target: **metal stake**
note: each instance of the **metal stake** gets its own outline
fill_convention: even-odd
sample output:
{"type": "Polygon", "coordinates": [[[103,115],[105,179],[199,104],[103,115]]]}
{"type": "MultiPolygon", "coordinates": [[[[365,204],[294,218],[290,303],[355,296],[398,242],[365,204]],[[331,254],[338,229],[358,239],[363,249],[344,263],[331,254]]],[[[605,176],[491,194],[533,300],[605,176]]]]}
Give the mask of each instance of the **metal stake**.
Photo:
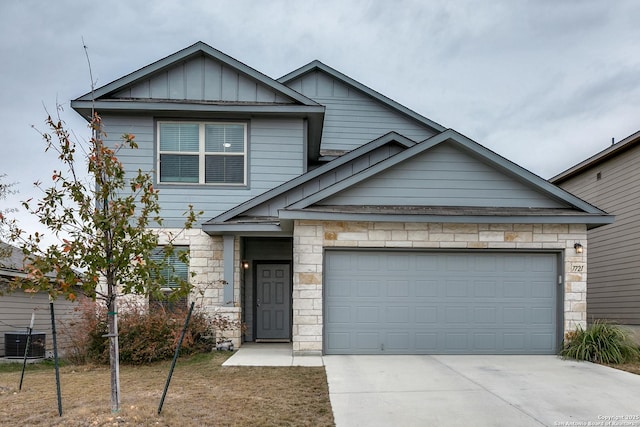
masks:
{"type": "Polygon", "coordinates": [[[187,316],[185,322],[178,344],[174,354],[173,360],[171,366],[166,382],[164,389],[158,409],[157,414],[160,415],[167,392],[176,363],[179,353],[190,319],[192,312],[194,308],[194,302],[192,302],[187,316]]]}
{"type": "Polygon", "coordinates": [[[31,320],[30,325],[28,328],[28,331],[26,343],[24,354],[22,370],[19,386],[19,391],[21,391],[22,387],[28,354],[34,323],[35,317],[35,312],[32,312],[31,320]]]}
{"type": "Polygon", "coordinates": [[[59,416],[62,416],[61,386],[60,383],[59,362],[57,345],[55,320],[54,307],[54,303],[50,299],[50,308],[52,328],[52,334],[54,357],[54,362],[56,379],[57,397],[58,410],[59,416]]]}

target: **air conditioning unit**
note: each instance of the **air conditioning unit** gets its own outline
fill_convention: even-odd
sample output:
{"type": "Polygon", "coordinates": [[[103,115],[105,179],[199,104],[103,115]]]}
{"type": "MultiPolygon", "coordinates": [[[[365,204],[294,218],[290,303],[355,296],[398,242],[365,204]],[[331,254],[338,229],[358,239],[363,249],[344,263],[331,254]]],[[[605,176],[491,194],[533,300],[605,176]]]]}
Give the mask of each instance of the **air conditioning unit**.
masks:
{"type": "MultiPolygon", "coordinates": [[[[10,358],[23,358],[25,354],[25,349],[27,344],[28,332],[5,332],[5,357],[10,358]]],[[[27,358],[45,358],[46,340],[46,333],[32,332],[29,345],[29,349],[27,353],[27,358]]]]}

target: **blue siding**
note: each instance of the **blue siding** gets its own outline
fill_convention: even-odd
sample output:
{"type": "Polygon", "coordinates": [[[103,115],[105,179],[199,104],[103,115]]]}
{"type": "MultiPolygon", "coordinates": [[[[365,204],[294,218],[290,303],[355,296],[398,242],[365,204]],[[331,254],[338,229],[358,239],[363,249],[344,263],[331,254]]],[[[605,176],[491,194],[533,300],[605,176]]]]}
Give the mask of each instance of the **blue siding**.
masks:
{"type": "Polygon", "coordinates": [[[421,141],[434,135],[434,131],[412,119],[404,116],[357,90],[352,88],[320,71],[314,71],[288,83],[288,86],[319,103],[326,106],[325,118],[321,145],[321,149],[328,150],[351,150],[393,130],[415,141],[421,141]]]}
{"type": "Polygon", "coordinates": [[[249,216],[277,216],[279,210],[335,183],[344,177],[351,175],[369,167],[398,153],[401,149],[394,145],[385,145],[366,154],[356,162],[347,163],[343,165],[298,186],[244,213],[249,216]]]}
{"type": "Polygon", "coordinates": [[[197,57],[174,66],[113,95],[116,98],[126,98],[186,100],[209,101],[288,103],[294,102],[270,88],[257,82],[234,69],[224,65],[220,62],[207,57],[197,57]]]}
{"type": "MultiPolygon", "coordinates": [[[[256,118],[249,122],[249,130],[248,187],[193,186],[157,184],[165,227],[179,227],[184,224],[183,214],[189,204],[193,204],[196,211],[203,210],[202,221],[206,221],[228,210],[245,201],[258,195],[303,173],[304,158],[303,141],[303,119],[256,118]]],[[[153,117],[147,116],[124,117],[104,115],[103,121],[107,135],[107,144],[114,145],[121,142],[120,136],[124,133],[134,133],[139,150],[123,149],[118,155],[131,177],[140,169],[144,171],[155,171],[155,122],[153,117]]]]}
{"type": "Polygon", "coordinates": [[[425,151],[421,154],[318,203],[324,205],[383,205],[438,206],[507,207],[524,207],[555,208],[566,207],[507,175],[503,174],[487,164],[446,143],[425,151]]]}

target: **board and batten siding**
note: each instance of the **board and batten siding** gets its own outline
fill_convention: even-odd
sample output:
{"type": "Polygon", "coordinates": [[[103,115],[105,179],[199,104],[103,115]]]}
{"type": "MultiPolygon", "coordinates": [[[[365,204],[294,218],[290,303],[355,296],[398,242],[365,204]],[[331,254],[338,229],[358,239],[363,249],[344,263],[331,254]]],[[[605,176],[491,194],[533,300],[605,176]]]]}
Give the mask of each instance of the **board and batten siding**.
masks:
{"type": "Polygon", "coordinates": [[[589,270],[587,300],[587,310],[588,320],[603,319],[614,321],[623,324],[640,325],[640,167],[640,146],[637,145],[631,149],[592,167],[559,184],[563,188],[616,217],[615,223],[589,230],[587,251],[589,270]]]}
{"type": "MultiPolygon", "coordinates": [[[[160,184],[155,180],[156,186],[159,190],[159,198],[165,227],[181,227],[184,223],[184,214],[189,204],[193,205],[195,211],[205,211],[200,219],[206,221],[270,189],[298,176],[304,172],[304,125],[302,119],[271,118],[254,118],[248,121],[248,165],[247,186],[187,185],[160,184]]],[[[104,129],[107,134],[106,143],[112,146],[120,142],[123,133],[132,133],[138,146],[137,150],[123,149],[118,152],[118,157],[123,163],[130,177],[134,176],[140,168],[143,172],[155,172],[156,151],[155,132],[156,121],[150,116],[119,116],[103,115],[104,129]]]]}
{"type": "MultiPolygon", "coordinates": [[[[31,315],[35,312],[34,333],[45,333],[45,351],[53,352],[50,306],[48,295],[44,293],[30,294],[19,291],[13,293],[0,296],[0,357],[5,357],[5,333],[20,332],[27,332],[31,319],[31,315]]],[[[70,334],[74,333],[72,321],[79,318],[80,314],[75,310],[80,304],[59,298],[54,303],[55,316],[56,320],[57,342],[59,351],[63,354],[70,343],[70,334]]]]}
{"type": "Polygon", "coordinates": [[[288,86],[326,107],[321,146],[321,150],[352,150],[391,131],[396,132],[415,141],[421,141],[434,135],[434,131],[412,119],[402,115],[356,89],[348,86],[320,71],[314,71],[288,83],[288,86]]]}
{"type": "Polygon", "coordinates": [[[292,103],[293,101],[284,97],[273,89],[261,84],[214,59],[203,56],[192,58],[114,94],[114,98],[140,99],[218,101],[239,102],[270,103],[292,103]]]}
{"type": "Polygon", "coordinates": [[[318,203],[324,205],[379,205],[501,207],[523,207],[556,208],[564,206],[510,177],[499,172],[492,167],[446,143],[425,151],[406,161],[359,183],[341,192],[318,203]]]}

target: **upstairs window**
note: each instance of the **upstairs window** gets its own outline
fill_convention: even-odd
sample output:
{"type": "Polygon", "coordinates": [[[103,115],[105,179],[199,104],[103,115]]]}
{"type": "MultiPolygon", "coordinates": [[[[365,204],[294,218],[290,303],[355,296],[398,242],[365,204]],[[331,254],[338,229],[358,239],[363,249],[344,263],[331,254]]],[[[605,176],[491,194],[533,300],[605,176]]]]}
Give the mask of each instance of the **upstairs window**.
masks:
{"type": "Polygon", "coordinates": [[[158,158],[159,182],[166,183],[246,185],[246,167],[247,125],[242,123],[198,122],[158,122],[158,158]]]}

